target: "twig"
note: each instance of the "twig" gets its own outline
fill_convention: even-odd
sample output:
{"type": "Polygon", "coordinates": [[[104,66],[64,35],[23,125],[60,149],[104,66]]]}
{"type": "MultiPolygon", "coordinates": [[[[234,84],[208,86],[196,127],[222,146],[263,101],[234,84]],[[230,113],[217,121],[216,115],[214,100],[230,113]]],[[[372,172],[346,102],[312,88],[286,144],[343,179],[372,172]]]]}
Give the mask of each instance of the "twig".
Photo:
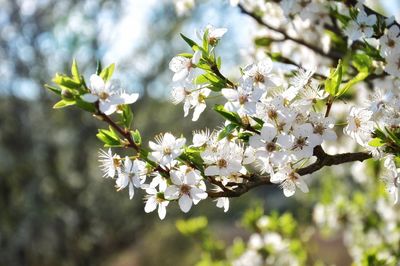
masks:
{"type": "Polygon", "coordinates": [[[306,47],[323,56],[336,60],[340,59],[343,55],[335,52],[336,51],[331,51],[328,53],[324,52],[321,48],[308,43],[303,40],[292,37],[288,34],[287,34],[285,30],[277,28],[267,23],[260,17],[253,13],[249,11],[241,4],[238,5],[238,6],[242,13],[247,15],[251,17],[259,24],[269,29],[279,33],[283,35],[287,40],[290,40],[306,47]]]}
{"type": "MultiPolygon", "coordinates": [[[[371,158],[371,155],[365,152],[345,153],[333,155],[329,155],[323,150],[321,146],[316,146],[314,149],[313,155],[317,157],[317,161],[312,164],[305,167],[297,170],[297,173],[302,176],[313,173],[317,171],[326,166],[339,165],[345,163],[357,161],[361,162],[367,159],[371,158]]],[[[271,185],[270,178],[269,176],[258,176],[254,178],[254,181],[250,181],[245,183],[238,183],[237,185],[238,187],[233,189],[229,192],[225,191],[209,191],[208,196],[212,198],[223,197],[238,197],[250,190],[256,187],[264,185],[271,185]]]]}

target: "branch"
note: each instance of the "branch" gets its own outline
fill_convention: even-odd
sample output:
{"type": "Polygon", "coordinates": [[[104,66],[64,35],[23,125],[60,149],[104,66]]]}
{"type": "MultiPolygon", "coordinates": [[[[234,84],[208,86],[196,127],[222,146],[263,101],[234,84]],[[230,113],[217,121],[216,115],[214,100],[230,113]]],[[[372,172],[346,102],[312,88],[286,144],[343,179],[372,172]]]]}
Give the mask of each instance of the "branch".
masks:
{"type": "MultiPolygon", "coordinates": [[[[385,16],[374,10],[370,8],[364,4],[363,5],[364,10],[367,15],[375,15],[384,19],[385,19],[389,18],[385,16]]],[[[347,6],[351,6],[353,7],[359,2],[356,0],[349,0],[345,1],[345,3],[347,6]]],[[[389,26],[387,27],[394,25],[398,25],[396,26],[400,27],[400,25],[395,19],[394,22],[391,24],[386,26],[389,26]]]]}
{"type": "Polygon", "coordinates": [[[238,6],[241,12],[251,17],[259,24],[273,31],[277,32],[281,34],[286,38],[284,39],[290,40],[304,46],[325,57],[328,57],[332,59],[337,60],[341,58],[342,54],[337,53],[333,51],[328,52],[330,53],[325,53],[321,48],[308,43],[301,39],[299,39],[292,37],[288,34],[287,34],[285,30],[277,28],[265,22],[262,18],[255,14],[249,11],[241,4],[238,5],[238,6]]]}
{"type": "MultiPolygon", "coordinates": [[[[339,165],[345,163],[357,161],[361,162],[372,157],[371,155],[365,152],[345,153],[333,155],[329,155],[323,150],[321,146],[316,146],[314,149],[313,155],[317,157],[317,161],[312,164],[298,170],[297,169],[297,173],[302,176],[313,173],[319,170],[325,166],[339,165]]],[[[244,183],[238,183],[237,185],[238,187],[229,191],[209,191],[207,195],[211,198],[226,197],[238,197],[252,189],[259,186],[266,185],[271,185],[270,178],[269,176],[252,176],[251,181],[244,183]]]]}

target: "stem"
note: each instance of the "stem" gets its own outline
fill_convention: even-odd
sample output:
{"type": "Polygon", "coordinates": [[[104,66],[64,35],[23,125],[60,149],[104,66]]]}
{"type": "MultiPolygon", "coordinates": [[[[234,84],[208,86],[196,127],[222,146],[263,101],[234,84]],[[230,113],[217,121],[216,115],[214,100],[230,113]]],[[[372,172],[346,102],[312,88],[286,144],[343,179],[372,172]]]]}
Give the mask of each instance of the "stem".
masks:
{"type": "Polygon", "coordinates": [[[216,64],[212,63],[210,65],[211,69],[214,73],[215,74],[233,88],[235,88],[236,87],[234,83],[224,76],[219,70],[216,64]]]}
{"type": "Polygon", "coordinates": [[[334,97],[333,99],[330,95],[327,101],[326,106],[327,107],[326,110],[325,117],[328,117],[330,113],[332,105],[333,105],[334,97]]]}

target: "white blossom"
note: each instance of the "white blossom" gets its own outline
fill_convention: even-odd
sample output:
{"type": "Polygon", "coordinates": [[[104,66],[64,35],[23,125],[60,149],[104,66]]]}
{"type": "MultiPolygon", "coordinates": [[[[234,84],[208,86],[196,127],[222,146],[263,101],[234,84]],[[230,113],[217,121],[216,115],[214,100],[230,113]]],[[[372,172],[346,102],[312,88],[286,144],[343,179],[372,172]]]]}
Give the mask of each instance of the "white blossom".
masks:
{"type": "Polygon", "coordinates": [[[346,35],[350,38],[349,39],[353,41],[362,38],[371,38],[374,32],[372,26],[376,23],[377,19],[376,15],[372,14],[373,15],[367,15],[364,10],[360,10],[355,21],[351,20],[345,30],[346,35]]]}
{"type": "Polygon", "coordinates": [[[188,167],[184,165],[177,170],[171,170],[170,172],[171,180],[173,184],[167,187],[164,194],[166,198],[171,200],[178,199],[178,203],[182,211],[186,213],[191,209],[192,203],[196,205],[199,201],[207,198],[206,188],[204,182],[199,171],[188,167]]]}
{"type": "Polygon", "coordinates": [[[201,56],[201,51],[199,50],[193,54],[192,58],[189,58],[181,56],[177,56],[173,57],[169,64],[169,69],[175,73],[173,77],[173,82],[180,81],[186,79],[189,75],[191,71],[200,60],[201,56]]]}
{"type": "Polygon", "coordinates": [[[272,175],[270,181],[273,183],[280,184],[280,186],[283,190],[284,196],[289,197],[295,194],[296,186],[302,191],[306,194],[309,190],[307,185],[299,174],[289,167],[288,166],[286,167],[281,169],[276,173],[272,175]]]}
{"type": "Polygon", "coordinates": [[[400,31],[398,26],[394,25],[390,27],[388,31],[383,35],[381,37],[379,40],[380,46],[380,54],[384,57],[388,57],[393,54],[398,53],[400,52],[400,40],[399,35],[400,31]]]}
{"type": "Polygon", "coordinates": [[[366,142],[371,139],[371,134],[373,130],[374,123],[370,120],[373,113],[368,110],[360,108],[352,107],[349,116],[347,120],[347,125],[344,129],[344,133],[350,136],[358,142],[362,146],[366,145],[366,142]]]}
{"type": "Polygon", "coordinates": [[[103,173],[103,177],[114,177],[117,172],[121,170],[122,162],[120,156],[116,154],[113,155],[111,149],[108,149],[107,153],[106,151],[105,151],[100,149],[99,154],[99,156],[100,168],[103,173]]]}
{"type": "Polygon", "coordinates": [[[149,146],[153,151],[149,154],[149,158],[159,163],[160,165],[165,166],[169,164],[182,153],[182,149],[185,144],[186,140],[185,138],[176,138],[170,133],[166,133],[163,135],[159,135],[155,138],[156,142],[150,141],[149,146]]]}
{"type": "Polygon", "coordinates": [[[129,185],[129,196],[131,200],[134,195],[134,187],[139,188],[145,181],[146,175],[146,171],[145,169],[146,163],[142,161],[138,160],[131,160],[126,156],[124,160],[124,167],[118,173],[118,177],[116,180],[116,186],[118,191],[123,189],[129,185]]]}
{"type": "Polygon", "coordinates": [[[123,104],[130,104],[136,102],[139,96],[137,93],[129,94],[119,88],[119,84],[117,81],[113,80],[105,82],[99,75],[93,74],[90,78],[91,85],[89,89],[91,93],[82,94],[82,99],[87,102],[93,103],[99,100],[99,108],[101,112],[107,115],[111,115],[113,113],[117,110],[117,106],[123,104]]]}
{"type": "Polygon", "coordinates": [[[146,197],[146,203],[144,209],[146,213],[154,212],[153,211],[158,208],[158,214],[160,219],[162,220],[165,218],[166,214],[166,207],[168,206],[169,202],[169,201],[164,198],[162,190],[158,191],[153,187],[150,187],[146,189],[146,193],[149,195],[146,197]]]}

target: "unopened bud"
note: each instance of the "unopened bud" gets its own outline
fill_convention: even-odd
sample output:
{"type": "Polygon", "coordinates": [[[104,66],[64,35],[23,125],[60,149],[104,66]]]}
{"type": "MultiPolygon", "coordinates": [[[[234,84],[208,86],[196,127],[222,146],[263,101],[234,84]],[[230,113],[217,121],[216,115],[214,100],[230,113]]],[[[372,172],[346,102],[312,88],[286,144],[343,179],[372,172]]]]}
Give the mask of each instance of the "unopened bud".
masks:
{"type": "Polygon", "coordinates": [[[66,100],[72,100],[74,99],[74,95],[68,90],[67,89],[63,89],[61,93],[62,98],[66,100]]]}

